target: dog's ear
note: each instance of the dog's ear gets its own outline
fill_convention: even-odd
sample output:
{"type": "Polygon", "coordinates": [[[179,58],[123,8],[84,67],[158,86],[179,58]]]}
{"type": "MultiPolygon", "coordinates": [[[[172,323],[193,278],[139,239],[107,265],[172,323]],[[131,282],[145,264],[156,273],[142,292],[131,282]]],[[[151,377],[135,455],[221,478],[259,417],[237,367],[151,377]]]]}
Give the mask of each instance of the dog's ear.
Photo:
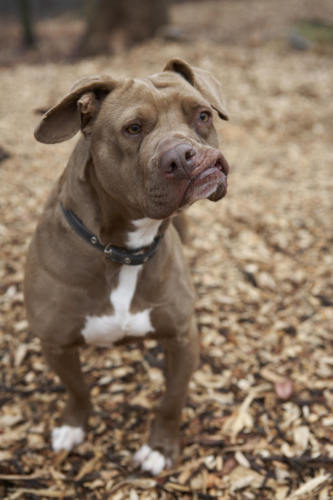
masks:
{"type": "Polygon", "coordinates": [[[173,71],[179,74],[201,93],[210,103],[212,107],[216,110],[220,118],[224,120],[229,120],[228,115],[223,103],[222,96],[221,86],[218,80],[209,72],[196,67],[192,67],[181,59],[171,59],[164,68],[164,71],[173,71]]]}
{"type": "Polygon", "coordinates": [[[46,112],[34,133],[36,139],[41,142],[50,144],[64,141],[70,139],[81,129],[85,135],[89,135],[92,123],[98,112],[102,101],[107,94],[116,87],[117,82],[106,75],[80,79],[72,88],[70,92],[56,105],[46,112]]]}

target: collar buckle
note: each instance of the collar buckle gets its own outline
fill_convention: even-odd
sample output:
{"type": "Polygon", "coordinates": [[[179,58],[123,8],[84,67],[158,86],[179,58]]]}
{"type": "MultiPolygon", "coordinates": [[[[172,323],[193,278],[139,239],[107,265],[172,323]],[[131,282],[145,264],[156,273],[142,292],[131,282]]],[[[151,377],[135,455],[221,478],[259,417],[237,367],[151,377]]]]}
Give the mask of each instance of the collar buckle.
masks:
{"type": "Polygon", "coordinates": [[[103,251],[104,251],[104,253],[107,257],[111,257],[112,253],[113,253],[113,249],[111,244],[109,243],[107,244],[106,244],[103,251]]]}

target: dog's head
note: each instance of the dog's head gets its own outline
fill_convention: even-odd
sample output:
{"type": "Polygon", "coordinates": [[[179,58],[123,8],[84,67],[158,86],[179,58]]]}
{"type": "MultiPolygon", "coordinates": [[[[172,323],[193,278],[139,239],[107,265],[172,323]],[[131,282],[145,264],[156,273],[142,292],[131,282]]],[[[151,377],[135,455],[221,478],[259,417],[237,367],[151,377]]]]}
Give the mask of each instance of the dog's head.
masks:
{"type": "Polygon", "coordinates": [[[226,194],[227,184],[228,164],[219,150],[216,132],[213,123],[213,112],[226,121],[227,115],[222,103],[220,85],[213,75],[203,70],[192,67],[180,60],[172,59],[166,66],[164,71],[144,79],[131,79],[117,80],[104,76],[80,80],[63,100],[45,114],[35,133],[37,140],[46,143],[56,143],[69,139],[81,130],[89,144],[92,167],[99,182],[110,196],[139,216],[163,219],[199,199],[208,198],[216,202],[226,194]]]}

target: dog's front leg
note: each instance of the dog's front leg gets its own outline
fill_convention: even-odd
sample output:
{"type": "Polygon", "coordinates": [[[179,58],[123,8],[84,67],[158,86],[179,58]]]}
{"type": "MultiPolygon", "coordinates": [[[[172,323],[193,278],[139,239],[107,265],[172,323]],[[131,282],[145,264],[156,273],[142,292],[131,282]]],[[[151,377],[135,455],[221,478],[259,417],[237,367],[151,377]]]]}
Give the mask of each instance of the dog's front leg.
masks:
{"type": "Polygon", "coordinates": [[[194,321],[187,336],[179,338],[176,337],[163,342],[165,358],[164,365],[164,372],[166,385],[166,389],[160,405],[157,411],[151,427],[148,443],[142,446],[138,452],[134,455],[134,461],[141,465],[142,470],[150,472],[154,475],[158,475],[165,467],[169,468],[174,465],[179,455],[180,447],[180,423],[182,410],[185,402],[190,378],[197,365],[199,353],[198,342],[198,333],[194,321]]]}
{"type": "Polygon", "coordinates": [[[68,398],[66,406],[63,413],[62,425],[53,429],[52,434],[52,448],[56,451],[63,449],[70,451],[74,446],[79,444],[83,441],[85,433],[85,428],[91,408],[88,389],[83,378],[79,356],[79,352],[77,347],[66,347],[51,345],[46,343],[42,343],[42,350],[50,366],[59,377],[66,389],[68,394],[68,398]]]}

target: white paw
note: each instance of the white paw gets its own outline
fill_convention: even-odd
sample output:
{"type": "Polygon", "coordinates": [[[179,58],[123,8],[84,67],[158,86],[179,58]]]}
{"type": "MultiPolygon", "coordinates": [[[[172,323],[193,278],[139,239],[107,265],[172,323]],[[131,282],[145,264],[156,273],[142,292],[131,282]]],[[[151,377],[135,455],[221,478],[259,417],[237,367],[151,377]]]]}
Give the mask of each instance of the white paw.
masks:
{"type": "Polygon", "coordinates": [[[85,434],[82,427],[77,427],[66,425],[61,426],[53,429],[51,437],[52,445],[53,450],[57,452],[61,450],[71,451],[75,446],[83,442],[85,434]]]}
{"type": "Polygon", "coordinates": [[[151,449],[146,443],[136,452],[133,458],[134,464],[140,465],[142,470],[150,473],[155,476],[159,475],[165,467],[170,468],[171,466],[171,460],[164,457],[159,451],[151,449]]]}

